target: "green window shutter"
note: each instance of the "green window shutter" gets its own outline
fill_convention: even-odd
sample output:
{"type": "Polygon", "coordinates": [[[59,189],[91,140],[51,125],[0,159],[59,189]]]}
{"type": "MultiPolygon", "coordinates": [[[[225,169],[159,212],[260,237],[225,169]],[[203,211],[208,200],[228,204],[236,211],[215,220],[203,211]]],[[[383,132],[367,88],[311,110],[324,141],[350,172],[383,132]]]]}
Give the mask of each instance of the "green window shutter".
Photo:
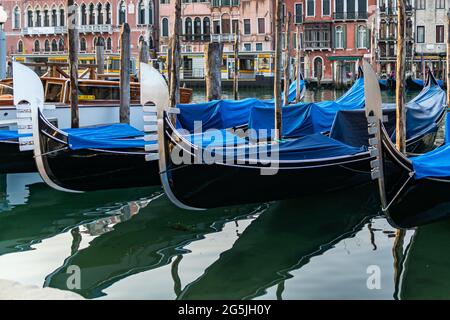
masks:
{"type": "Polygon", "coordinates": [[[355,31],[355,45],[357,50],[360,46],[359,39],[360,41],[359,37],[359,33],[358,35],[359,30],[359,26],[357,25],[356,24],[355,31]]]}
{"type": "Polygon", "coordinates": [[[331,44],[332,48],[336,49],[335,48],[337,47],[336,43],[337,35],[337,31],[336,27],[333,27],[332,34],[331,44]]]}
{"type": "Polygon", "coordinates": [[[366,30],[367,30],[366,35],[366,48],[369,49],[371,48],[371,31],[368,27],[366,30]]]}

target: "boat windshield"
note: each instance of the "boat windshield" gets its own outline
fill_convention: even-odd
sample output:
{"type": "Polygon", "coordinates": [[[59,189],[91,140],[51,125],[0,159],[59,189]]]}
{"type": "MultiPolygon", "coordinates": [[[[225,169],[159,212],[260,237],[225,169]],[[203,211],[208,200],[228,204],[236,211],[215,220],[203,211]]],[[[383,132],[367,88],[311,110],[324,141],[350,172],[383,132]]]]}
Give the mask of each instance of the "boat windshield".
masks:
{"type": "Polygon", "coordinates": [[[4,84],[0,84],[0,100],[9,100],[13,98],[13,88],[4,84]]]}

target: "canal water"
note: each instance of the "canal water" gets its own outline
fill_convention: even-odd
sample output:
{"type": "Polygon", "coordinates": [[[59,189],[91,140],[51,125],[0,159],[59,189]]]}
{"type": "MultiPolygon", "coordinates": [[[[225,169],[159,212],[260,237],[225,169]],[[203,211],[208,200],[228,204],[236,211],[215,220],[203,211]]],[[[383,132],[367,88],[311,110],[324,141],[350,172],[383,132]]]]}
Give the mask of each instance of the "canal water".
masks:
{"type": "MultiPolygon", "coordinates": [[[[0,278],[18,281],[24,284],[73,290],[90,299],[383,299],[450,298],[450,256],[447,251],[450,240],[450,221],[398,233],[379,212],[376,189],[371,185],[334,193],[317,195],[291,200],[195,212],[181,210],[172,205],[159,187],[95,192],[83,194],[68,194],[56,191],[43,184],[37,174],[0,175],[0,278]]],[[[320,90],[307,92],[306,102],[337,98],[342,92],[320,90]]],[[[241,90],[241,96],[271,97],[271,92],[263,89],[241,90]]],[[[197,92],[194,100],[199,101],[204,98],[204,94],[197,92]]],[[[384,100],[393,102],[393,97],[384,93],[384,100]]]]}

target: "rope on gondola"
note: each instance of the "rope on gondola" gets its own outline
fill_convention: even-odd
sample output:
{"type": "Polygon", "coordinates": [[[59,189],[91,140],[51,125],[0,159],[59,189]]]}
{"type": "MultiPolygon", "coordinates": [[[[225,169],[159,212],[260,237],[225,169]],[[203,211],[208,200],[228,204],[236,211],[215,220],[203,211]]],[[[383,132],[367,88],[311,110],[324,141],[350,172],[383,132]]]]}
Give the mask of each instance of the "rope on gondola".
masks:
{"type": "Polygon", "coordinates": [[[398,197],[406,186],[410,180],[414,177],[415,173],[414,171],[413,171],[409,173],[409,176],[405,183],[402,186],[398,191],[393,198],[386,207],[387,208],[383,208],[383,211],[388,211],[390,206],[392,205],[392,204],[398,197]]]}
{"type": "Polygon", "coordinates": [[[39,157],[45,156],[49,154],[55,153],[61,151],[69,149],[67,148],[69,147],[65,147],[63,148],[62,148],[55,150],[40,154],[41,155],[34,155],[34,158],[39,157]]]}

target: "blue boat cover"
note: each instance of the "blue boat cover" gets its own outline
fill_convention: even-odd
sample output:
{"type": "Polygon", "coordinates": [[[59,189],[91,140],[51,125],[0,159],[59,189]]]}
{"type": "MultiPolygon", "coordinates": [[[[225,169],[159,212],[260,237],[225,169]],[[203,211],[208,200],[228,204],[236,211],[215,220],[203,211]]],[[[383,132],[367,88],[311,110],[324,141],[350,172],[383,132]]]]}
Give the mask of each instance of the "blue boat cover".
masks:
{"type": "MultiPolygon", "coordinates": [[[[425,83],[424,80],[420,79],[411,79],[415,84],[421,87],[424,87],[425,83]]],[[[439,86],[442,88],[444,87],[444,81],[442,80],[436,80],[439,86]]]]}
{"type": "Polygon", "coordinates": [[[17,130],[0,130],[0,141],[4,141],[14,139],[18,139],[19,137],[28,136],[32,136],[30,135],[18,134],[17,130]]]}
{"type": "MultiPolygon", "coordinates": [[[[177,128],[182,128],[194,132],[194,122],[201,122],[203,131],[210,129],[224,129],[236,127],[248,124],[250,112],[254,107],[261,107],[274,108],[274,100],[261,100],[254,98],[239,100],[217,100],[209,102],[194,104],[179,104],[180,113],[177,117],[177,128]]],[[[296,96],[296,83],[295,81],[290,85],[289,92],[289,102],[294,101],[296,96]]],[[[303,90],[305,83],[301,79],[301,90],[303,90]]]]}
{"type": "Polygon", "coordinates": [[[275,160],[293,160],[295,161],[317,159],[325,159],[333,157],[345,156],[357,154],[366,151],[367,147],[353,147],[336,140],[320,134],[314,134],[303,137],[284,141],[274,145],[270,144],[247,144],[245,149],[229,148],[222,150],[216,150],[215,155],[217,156],[233,158],[243,160],[254,159],[267,160],[266,155],[273,156],[273,152],[277,153],[275,160]]]}
{"type": "MultiPolygon", "coordinates": [[[[340,110],[352,110],[361,109],[365,106],[364,87],[364,78],[360,77],[350,89],[345,94],[335,101],[326,101],[315,103],[301,103],[284,107],[283,110],[283,137],[298,137],[316,133],[325,132],[330,130],[337,112],[340,110]]],[[[263,139],[271,137],[274,126],[274,112],[273,107],[262,106],[256,106],[250,111],[249,129],[252,129],[250,135],[250,139],[263,139]]]]}
{"type": "Polygon", "coordinates": [[[412,157],[411,159],[415,173],[415,179],[420,179],[430,177],[442,178],[445,177],[450,177],[450,117],[447,113],[446,126],[445,141],[444,145],[432,151],[417,157],[412,157]]]}

